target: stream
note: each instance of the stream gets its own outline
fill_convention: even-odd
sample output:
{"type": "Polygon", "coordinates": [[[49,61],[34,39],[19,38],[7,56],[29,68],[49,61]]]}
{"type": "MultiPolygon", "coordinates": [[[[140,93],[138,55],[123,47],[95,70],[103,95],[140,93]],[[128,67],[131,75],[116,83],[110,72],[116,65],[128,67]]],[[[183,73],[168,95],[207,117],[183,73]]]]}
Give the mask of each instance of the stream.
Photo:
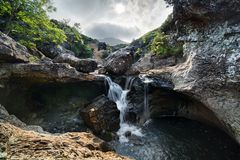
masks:
{"type": "Polygon", "coordinates": [[[144,76],[140,77],[144,84],[144,113],[141,121],[142,123],[141,127],[127,122],[124,119],[128,105],[127,95],[131,88],[133,79],[126,78],[125,88],[123,90],[119,84],[113,82],[110,78],[105,76],[105,78],[109,86],[108,97],[116,103],[118,108],[120,111],[120,128],[118,132],[119,140],[112,141],[111,143],[118,153],[139,160],[193,160],[191,159],[198,160],[235,160],[240,158],[240,149],[238,145],[222,131],[216,128],[194,121],[182,118],[171,117],[159,119],[150,119],[148,92],[148,85],[154,81],[144,76]]]}
{"type": "Polygon", "coordinates": [[[137,160],[235,160],[240,159],[240,147],[231,137],[221,130],[212,126],[192,120],[177,117],[151,118],[149,110],[149,85],[152,81],[141,76],[140,78],[143,83],[144,94],[142,101],[144,105],[143,108],[144,113],[141,118],[140,122],[132,123],[125,120],[126,112],[129,105],[127,96],[131,89],[135,78],[131,77],[126,78],[125,83],[120,85],[112,80],[110,77],[104,76],[106,81],[107,87],[102,83],[84,83],[60,84],[45,84],[33,86],[29,89],[22,87],[26,84],[15,81],[4,88],[0,88],[0,104],[4,105],[10,113],[15,115],[27,124],[41,126],[46,130],[52,133],[61,133],[70,132],[89,131],[79,116],[78,111],[98,95],[105,94],[118,105],[117,107],[120,112],[120,129],[116,132],[119,138],[111,141],[110,143],[117,153],[130,157],[137,160]],[[9,97],[14,97],[14,101],[9,97]]]}
{"type": "Polygon", "coordinates": [[[168,118],[156,119],[151,120],[147,126],[143,127],[142,131],[143,137],[131,136],[128,143],[120,143],[117,141],[112,142],[112,144],[118,153],[128,156],[137,160],[235,160],[240,159],[240,149],[239,145],[234,142],[231,138],[222,131],[216,128],[194,121],[182,118],[172,118],[168,118]]]}

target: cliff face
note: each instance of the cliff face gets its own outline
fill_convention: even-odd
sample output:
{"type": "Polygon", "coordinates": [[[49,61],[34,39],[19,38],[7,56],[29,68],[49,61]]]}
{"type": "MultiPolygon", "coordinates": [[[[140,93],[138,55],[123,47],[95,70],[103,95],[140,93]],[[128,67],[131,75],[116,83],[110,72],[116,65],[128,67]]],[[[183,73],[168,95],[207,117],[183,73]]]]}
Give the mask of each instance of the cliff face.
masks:
{"type": "Polygon", "coordinates": [[[188,95],[198,100],[211,110],[221,122],[225,129],[240,143],[240,61],[240,7],[239,9],[240,2],[237,0],[226,1],[220,0],[201,1],[191,0],[182,0],[178,1],[173,1],[174,9],[174,19],[176,23],[179,40],[184,42],[184,53],[186,61],[183,63],[173,67],[152,70],[148,73],[153,77],[166,78],[174,83],[174,90],[188,95]]]}

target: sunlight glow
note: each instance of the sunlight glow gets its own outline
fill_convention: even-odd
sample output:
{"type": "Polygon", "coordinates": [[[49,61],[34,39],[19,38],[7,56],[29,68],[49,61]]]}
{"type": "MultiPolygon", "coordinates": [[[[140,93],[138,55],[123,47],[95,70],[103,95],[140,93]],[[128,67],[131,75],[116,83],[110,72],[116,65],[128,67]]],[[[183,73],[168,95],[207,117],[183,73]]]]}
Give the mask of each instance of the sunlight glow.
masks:
{"type": "Polygon", "coordinates": [[[119,3],[115,5],[114,9],[117,14],[121,14],[125,12],[126,8],[125,7],[122,3],[119,3]]]}

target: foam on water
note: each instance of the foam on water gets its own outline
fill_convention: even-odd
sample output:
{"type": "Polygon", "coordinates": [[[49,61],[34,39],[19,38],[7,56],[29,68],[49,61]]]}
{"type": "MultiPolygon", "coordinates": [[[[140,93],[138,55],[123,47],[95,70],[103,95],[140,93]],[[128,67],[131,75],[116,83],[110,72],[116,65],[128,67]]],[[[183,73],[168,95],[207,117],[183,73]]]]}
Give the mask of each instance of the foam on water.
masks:
{"type": "Polygon", "coordinates": [[[125,123],[122,123],[119,130],[118,130],[117,134],[119,137],[120,144],[121,143],[125,143],[129,141],[129,140],[126,136],[125,134],[128,132],[129,132],[133,135],[140,136],[138,137],[142,137],[144,136],[142,132],[141,128],[139,128],[133,125],[125,123]]]}
{"type": "Polygon", "coordinates": [[[120,128],[117,134],[119,137],[119,141],[122,143],[127,142],[129,141],[125,134],[128,132],[129,132],[133,135],[140,136],[142,137],[143,135],[140,128],[137,127],[131,124],[129,124],[125,122],[125,118],[126,110],[128,106],[127,95],[128,93],[131,89],[132,84],[134,80],[134,78],[132,77],[128,77],[126,81],[125,87],[124,91],[121,86],[111,80],[111,78],[106,76],[102,75],[105,79],[107,82],[109,86],[108,94],[108,98],[115,102],[117,105],[117,107],[120,112],[120,128]]]}

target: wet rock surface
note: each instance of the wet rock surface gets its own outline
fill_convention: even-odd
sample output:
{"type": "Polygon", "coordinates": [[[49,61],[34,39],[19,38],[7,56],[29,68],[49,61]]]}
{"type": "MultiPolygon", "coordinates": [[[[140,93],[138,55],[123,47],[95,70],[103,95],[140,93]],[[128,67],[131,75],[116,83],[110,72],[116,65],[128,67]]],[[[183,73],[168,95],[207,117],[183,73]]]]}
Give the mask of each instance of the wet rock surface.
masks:
{"type": "Polygon", "coordinates": [[[87,126],[91,128],[94,132],[99,134],[100,133],[103,131],[109,131],[107,132],[116,131],[119,129],[120,118],[119,120],[120,111],[117,108],[116,104],[112,101],[107,98],[106,96],[102,95],[93,100],[91,104],[87,105],[87,107],[82,110],[80,110],[80,114],[81,116],[84,120],[87,126]]]}

